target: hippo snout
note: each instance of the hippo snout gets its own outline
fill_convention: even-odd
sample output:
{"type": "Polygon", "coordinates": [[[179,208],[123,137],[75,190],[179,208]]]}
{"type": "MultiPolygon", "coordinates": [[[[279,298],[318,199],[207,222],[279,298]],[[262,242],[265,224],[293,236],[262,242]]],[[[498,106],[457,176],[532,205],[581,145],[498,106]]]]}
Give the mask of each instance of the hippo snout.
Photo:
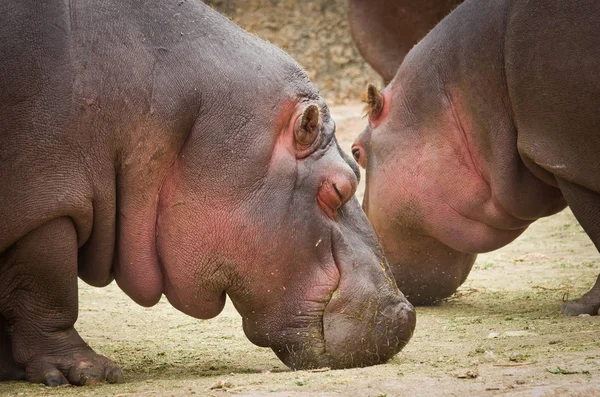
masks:
{"type": "Polygon", "coordinates": [[[369,233],[370,229],[357,201],[353,198],[339,213],[339,228],[334,229],[331,237],[332,249],[336,266],[339,272],[339,284],[324,307],[321,317],[321,323],[314,327],[312,332],[304,334],[301,342],[274,350],[283,362],[295,369],[302,369],[323,367],[338,368],[360,367],[384,363],[403,348],[411,338],[416,324],[416,314],[414,308],[398,289],[392,273],[373,233],[369,233]],[[346,223],[350,217],[355,222],[352,229],[346,223]],[[357,220],[359,225],[357,234],[356,224],[357,220]]]}
{"type": "Polygon", "coordinates": [[[324,318],[324,331],[326,352],[334,358],[331,368],[339,368],[360,367],[384,363],[402,349],[408,342],[412,336],[416,323],[416,314],[414,308],[402,295],[392,294],[367,301],[349,308],[342,300],[334,300],[328,305],[324,318]]]}
{"type": "Polygon", "coordinates": [[[328,367],[334,369],[339,369],[369,366],[384,363],[401,350],[408,342],[412,336],[416,323],[416,314],[413,306],[401,295],[390,295],[348,306],[342,292],[337,292],[340,296],[334,297],[328,305],[323,317],[323,335],[314,335],[314,341],[321,339],[318,343],[313,343],[309,340],[304,343],[282,349],[274,350],[280,359],[289,367],[295,369],[308,369],[328,367]]]}

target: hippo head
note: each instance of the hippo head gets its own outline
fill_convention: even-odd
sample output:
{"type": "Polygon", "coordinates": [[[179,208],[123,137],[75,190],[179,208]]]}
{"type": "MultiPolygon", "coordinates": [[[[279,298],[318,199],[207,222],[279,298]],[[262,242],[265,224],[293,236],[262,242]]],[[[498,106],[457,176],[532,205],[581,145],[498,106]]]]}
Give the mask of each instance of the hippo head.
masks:
{"type": "Polygon", "coordinates": [[[363,207],[381,241],[399,287],[413,304],[429,304],[451,295],[465,280],[476,258],[476,254],[499,248],[520,235],[531,221],[517,219],[506,212],[494,197],[486,177],[487,170],[478,167],[485,164],[479,138],[469,132],[474,122],[465,117],[465,106],[453,80],[448,76],[449,72],[433,49],[437,44],[428,36],[409,52],[391,83],[381,93],[371,84],[367,89],[365,97],[368,126],[355,141],[352,148],[353,156],[366,171],[366,189],[363,207]]]}
{"type": "Polygon", "coordinates": [[[335,126],[327,106],[300,67],[283,52],[253,37],[246,36],[217,50],[237,50],[236,57],[245,59],[243,68],[220,53],[217,67],[203,72],[218,74],[219,81],[211,81],[200,88],[202,105],[191,133],[161,190],[158,244],[165,275],[165,295],[175,307],[197,318],[211,318],[221,311],[228,295],[243,318],[244,331],[251,341],[260,346],[271,347],[284,363],[295,369],[322,367],[340,368],[371,365],[384,362],[400,350],[409,340],[415,327],[415,311],[397,287],[375,234],[354,195],[359,177],[357,164],[340,149],[334,134],[335,126]]]}
{"type": "Polygon", "coordinates": [[[381,93],[372,85],[368,86],[364,96],[368,125],[352,145],[352,154],[359,164],[366,169],[366,185],[363,207],[383,246],[398,286],[414,305],[430,304],[449,296],[465,281],[477,255],[459,251],[446,244],[443,238],[437,238],[436,230],[432,228],[439,221],[451,227],[436,211],[439,205],[443,204],[444,195],[437,192],[436,184],[444,174],[431,174],[432,168],[443,170],[443,164],[433,164],[437,159],[430,157],[425,146],[410,146],[414,144],[422,145],[416,131],[413,136],[412,114],[404,112],[405,101],[395,79],[381,93]]]}

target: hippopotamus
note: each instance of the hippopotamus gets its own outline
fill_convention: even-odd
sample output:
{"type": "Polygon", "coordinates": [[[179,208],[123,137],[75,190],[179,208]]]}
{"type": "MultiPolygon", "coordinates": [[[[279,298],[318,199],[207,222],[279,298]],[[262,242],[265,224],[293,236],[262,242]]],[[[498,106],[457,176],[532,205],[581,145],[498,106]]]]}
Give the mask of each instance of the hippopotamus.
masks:
{"type": "Polygon", "coordinates": [[[253,343],[270,348],[290,368],[365,366],[385,362],[409,341],[415,325],[415,311],[397,287],[377,239],[354,194],[358,183],[358,165],[338,147],[328,107],[301,67],[284,52],[246,32],[199,1],[166,1],[141,4],[132,0],[48,2],[10,0],[1,4],[0,54],[1,58],[0,125],[0,376],[4,379],[24,379],[49,385],[123,381],[123,375],[115,363],[91,350],[73,327],[78,315],[77,277],[95,287],[105,286],[114,280],[131,299],[144,307],[156,304],[163,294],[174,307],[200,320],[214,317],[223,309],[227,294],[242,316],[244,332],[253,343]]]}
{"type": "MultiPolygon", "coordinates": [[[[353,155],[366,170],[366,189],[363,206],[382,243],[399,287],[413,304],[429,304],[451,295],[466,278],[478,253],[494,250],[514,241],[536,219],[555,214],[568,205],[596,247],[600,248],[600,68],[600,50],[596,38],[600,15],[600,3],[590,0],[575,2],[518,1],[506,0],[482,1],[467,0],[450,13],[408,53],[390,84],[381,92],[373,85],[368,86],[365,97],[369,124],[353,144],[353,155]]],[[[568,315],[597,314],[600,304],[600,279],[578,300],[565,302],[561,310],[568,315]]]]}
{"type": "Polygon", "coordinates": [[[402,61],[411,48],[429,32],[438,22],[455,8],[463,0],[348,0],[348,18],[351,36],[359,52],[363,57],[383,79],[386,84],[393,79],[402,61]]]}

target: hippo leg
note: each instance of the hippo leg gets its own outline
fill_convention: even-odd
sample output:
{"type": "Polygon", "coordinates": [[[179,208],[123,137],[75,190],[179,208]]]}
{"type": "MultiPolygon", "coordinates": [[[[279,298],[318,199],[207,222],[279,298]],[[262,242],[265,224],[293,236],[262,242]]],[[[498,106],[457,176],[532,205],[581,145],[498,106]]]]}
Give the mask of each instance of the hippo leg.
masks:
{"type": "Polygon", "coordinates": [[[10,333],[10,328],[8,322],[0,316],[0,381],[17,380],[23,380],[25,376],[23,369],[19,368],[14,361],[12,351],[10,333]]]}
{"type": "Polygon", "coordinates": [[[595,283],[591,289],[581,297],[575,300],[565,302],[562,307],[561,311],[565,314],[571,316],[576,316],[582,314],[597,315],[600,308],[600,274],[595,283]]]}
{"type": "MultiPolygon", "coordinates": [[[[600,251],[600,195],[597,193],[585,188],[567,181],[559,179],[559,186],[568,204],[579,222],[599,251],[600,251]]],[[[583,314],[597,315],[600,308],[600,276],[599,276],[591,289],[580,298],[572,301],[568,301],[564,303],[561,311],[567,315],[572,316],[583,314]]]]}
{"type": "Polygon", "coordinates": [[[32,382],[50,385],[72,384],[81,385],[103,380],[118,382],[122,380],[122,373],[116,365],[106,358],[95,353],[81,338],[73,326],[77,318],[78,303],[77,294],[77,236],[75,228],[70,218],[62,217],[42,225],[22,238],[0,257],[0,267],[3,271],[3,277],[0,281],[0,311],[13,328],[11,333],[13,357],[18,366],[24,368],[26,379],[32,382]]]}

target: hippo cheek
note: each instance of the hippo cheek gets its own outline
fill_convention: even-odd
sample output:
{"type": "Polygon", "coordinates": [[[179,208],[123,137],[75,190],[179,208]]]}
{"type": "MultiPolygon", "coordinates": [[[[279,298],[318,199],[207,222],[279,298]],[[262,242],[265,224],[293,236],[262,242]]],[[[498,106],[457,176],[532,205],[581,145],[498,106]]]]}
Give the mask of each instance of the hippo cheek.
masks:
{"type": "Polygon", "coordinates": [[[321,367],[344,368],[366,366],[385,362],[404,347],[411,337],[416,323],[416,317],[414,309],[397,287],[373,232],[357,201],[354,199],[341,209],[337,226],[332,229],[331,243],[335,263],[339,271],[339,284],[320,314],[322,323],[311,332],[304,332],[307,337],[273,349],[283,362],[295,369],[301,369],[321,367]]]}
{"type": "MultiPolygon", "coordinates": [[[[422,217],[418,203],[395,201],[389,194],[374,190],[375,185],[370,185],[365,194],[363,206],[379,238],[399,289],[403,292],[408,300],[415,305],[426,305],[434,303],[452,295],[465,280],[474,264],[477,255],[456,250],[444,244],[435,238],[425,235],[421,229],[422,217]]],[[[367,183],[370,175],[367,174],[367,183]]]]}

